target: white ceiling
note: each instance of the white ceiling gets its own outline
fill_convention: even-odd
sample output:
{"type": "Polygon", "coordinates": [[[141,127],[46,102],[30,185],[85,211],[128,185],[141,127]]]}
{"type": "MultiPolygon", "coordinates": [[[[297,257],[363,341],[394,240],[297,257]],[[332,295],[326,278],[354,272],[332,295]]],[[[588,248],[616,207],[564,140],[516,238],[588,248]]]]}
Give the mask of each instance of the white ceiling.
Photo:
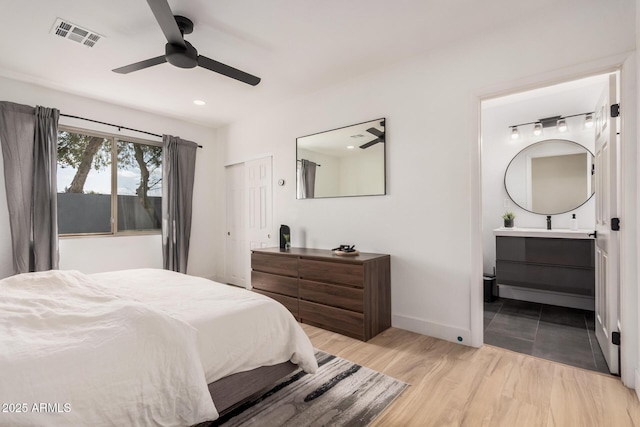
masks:
{"type": "Polygon", "coordinates": [[[185,37],[201,54],[261,77],[263,81],[255,88],[201,68],[186,70],[164,64],[127,75],[113,74],[112,69],[163,54],[166,41],[145,0],[24,0],[20,1],[0,0],[0,75],[214,127],[266,108],[409,58],[420,53],[491,29],[523,14],[540,13],[559,0],[516,1],[512,0],[314,0],[168,0],[173,12],[194,20],[195,32],[185,37]],[[107,37],[91,49],[50,34],[51,28],[58,17],[107,37]],[[203,108],[192,104],[195,98],[208,102],[203,108]]]}

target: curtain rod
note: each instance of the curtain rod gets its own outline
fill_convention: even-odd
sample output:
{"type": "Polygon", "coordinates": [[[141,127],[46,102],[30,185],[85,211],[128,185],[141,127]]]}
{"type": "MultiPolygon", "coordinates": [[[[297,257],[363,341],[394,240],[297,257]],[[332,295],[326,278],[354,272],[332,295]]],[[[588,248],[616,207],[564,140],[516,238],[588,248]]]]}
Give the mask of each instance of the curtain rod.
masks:
{"type": "MultiPolygon", "coordinates": [[[[306,160],[307,159],[298,159],[297,162],[302,162],[302,160],[306,160]]],[[[321,167],[322,165],[316,163],[316,165],[316,166],[321,167]]],[[[310,162],[314,163],[316,162],[313,162],[308,160],[310,162]]]]}
{"type": "MultiPolygon", "coordinates": [[[[117,125],[105,122],[87,118],[71,115],[60,113],[60,116],[77,119],[83,120],[104,125],[115,127],[119,130],[123,129],[141,133],[157,137],[162,139],[162,135],[157,134],[146,131],[130,128],[125,126],[117,125]]],[[[202,145],[198,145],[198,148],[203,148],[202,145]]]]}

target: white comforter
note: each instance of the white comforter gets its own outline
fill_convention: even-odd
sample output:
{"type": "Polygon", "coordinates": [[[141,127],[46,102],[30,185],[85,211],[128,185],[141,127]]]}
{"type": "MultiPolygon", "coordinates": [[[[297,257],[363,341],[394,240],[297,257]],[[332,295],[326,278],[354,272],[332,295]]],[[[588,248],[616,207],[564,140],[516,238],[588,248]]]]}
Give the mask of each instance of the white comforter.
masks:
{"type": "Polygon", "coordinates": [[[293,317],[283,306],[261,295],[203,279],[163,270],[141,269],[89,275],[73,272],[56,271],[26,274],[0,280],[0,425],[77,426],[187,426],[218,417],[206,384],[233,373],[290,360],[312,374],[317,368],[312,345],[293,317]]]}
{"type": "Polygon", "coordinates": [[[156,309],[131,300],[101,286],[87,276],[77,272],[52,271],[14,276],[0,281],[0,426],[186,426],[218,417],[211,401],[197,351],[196,332],[193,327],[156,309]]]}
{"type": "Polygon", "coordinates": [[[278,303],[267,297],[244,289],[222,284],[206,279],[163,270],[149,269],[137,269],[95,274],[90,276],[100,284],[119,293],[171,314],[175,318],[181,319],[197,329],[198,348],[208,384],[233,373],[290,361],[297,364],[307,372],[314,373],[317,368],[313,347],[305,333],[288,310],[278,303]]]}

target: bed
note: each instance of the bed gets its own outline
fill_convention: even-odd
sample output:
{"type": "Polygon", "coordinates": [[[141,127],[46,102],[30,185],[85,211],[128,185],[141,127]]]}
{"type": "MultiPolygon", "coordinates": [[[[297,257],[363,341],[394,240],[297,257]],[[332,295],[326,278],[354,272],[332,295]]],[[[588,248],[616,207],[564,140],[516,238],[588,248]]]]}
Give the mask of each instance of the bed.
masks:
{"type": "Polygon", "coordinates": [[[87,275],[73,271],[54,271],[24,274],[0,280],[0,421],[0,425],[75,425],[188,426],[214,419],[257,391],[299,367],[312,374],[317,368],[312,345],[291,314],[277,302],[256,293],[200,278],[163,270],[139,269],[87,275]]]}

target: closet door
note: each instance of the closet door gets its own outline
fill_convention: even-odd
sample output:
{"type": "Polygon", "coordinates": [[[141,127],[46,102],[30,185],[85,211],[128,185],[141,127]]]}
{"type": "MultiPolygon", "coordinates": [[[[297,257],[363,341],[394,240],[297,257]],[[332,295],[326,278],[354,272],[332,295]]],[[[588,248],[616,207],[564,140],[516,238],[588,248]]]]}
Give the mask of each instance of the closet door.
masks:
{"type": "Polygon", "coordinates": [[[246,216],[245,201],[246,197],[244,173],[244,164],[240,163],[226,167],[225,175],[226,179],[226,222],[227,226],[226,235],[225,270],[225,275],[227,283],[243,287],[247,287],[247,278],[245,266],[248,248],[245,229],[246,225],[246,216]]]}
{"type": "MultiPolygon", "coordinates": [[[[275,233],[273,232],[272,215],[272,157],[267,157],[256,160],[245,162],[245,173],[247,196],[247,234],[249,242],[249,250],[264,248],[271,246],[275,246],[275,233]]],[[[247,260],[249,257],[249,252],[247,252],[247,260]]],[[[249,268],[249,262],[247,261],[247,268],[249,268]]]]}

